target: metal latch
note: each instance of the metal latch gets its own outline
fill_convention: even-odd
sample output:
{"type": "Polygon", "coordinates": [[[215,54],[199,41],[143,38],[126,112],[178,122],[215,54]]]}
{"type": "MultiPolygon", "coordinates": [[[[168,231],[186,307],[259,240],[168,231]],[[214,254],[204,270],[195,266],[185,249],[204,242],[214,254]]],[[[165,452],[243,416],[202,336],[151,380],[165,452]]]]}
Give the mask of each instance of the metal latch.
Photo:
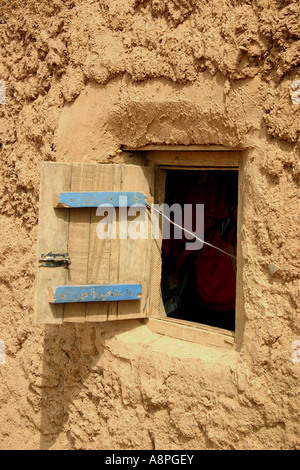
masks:
{"type": "Polygon", "coordinates": [[[39,260],[40,264],[40,267],[59,267],[64,266],[66,270],[71,263],[71,261],[68,253],[59,254],[55,254],[51,252],[47,254],[42,254],[39,260]]]}

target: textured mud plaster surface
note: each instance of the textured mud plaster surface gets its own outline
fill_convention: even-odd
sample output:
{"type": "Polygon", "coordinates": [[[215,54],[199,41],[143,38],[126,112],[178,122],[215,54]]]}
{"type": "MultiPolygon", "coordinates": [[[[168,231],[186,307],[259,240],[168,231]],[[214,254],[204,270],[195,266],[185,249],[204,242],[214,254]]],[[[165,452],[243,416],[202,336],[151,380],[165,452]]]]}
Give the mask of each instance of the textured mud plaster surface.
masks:
{"type": "MultiPolygon", "coordinates": [[[[299,64],[299,1],[260,0],[248,1],[195,0],[39,1],[2,0],[0,16],[0,79],[6,83],[6,104],[0,106],[1,169],[0,204],[1,237],[0,242],[0,338],[6,345],[6,365],[0,365],[0,448],[125,449],[294,449],[300,446],[299,388],[300,365],[292,362],[293,342],[300,339],[299,304],[299,126],[300,106],[292,103],[292,84],[300,77],[299,64]],[[40,162],[44,160],[113,162],[128,161],[130,157],[120,151],[121,144],[136,146],[149,143],[184,144],[220,144],[246,148],[245,157],[243,247],[244,272],[243,279],[246,322],[242,350],[230,352],[165,338],[150,332],[144,324],[133,322],[88,326],[37,327],[33,325],[33,306],[40,162]]],[[[142,157],[135,157],[132,162],[144,164],[142,157]]]]}

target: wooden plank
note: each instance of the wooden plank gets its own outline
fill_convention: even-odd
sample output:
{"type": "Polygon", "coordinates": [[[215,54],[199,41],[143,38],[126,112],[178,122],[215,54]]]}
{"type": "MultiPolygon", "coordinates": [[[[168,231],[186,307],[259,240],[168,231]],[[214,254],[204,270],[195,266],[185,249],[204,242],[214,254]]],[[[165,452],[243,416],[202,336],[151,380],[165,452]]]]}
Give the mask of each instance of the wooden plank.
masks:
{"type": "Polygon", "coordinates": [[[199,330],[204,331],[211,333],[221,334],[223,336],[228,337],[229,342],[233,343],[235,336],[235,332],[228,330],[196,322],[188,321],[189,320],[180,319],[169,317],[166,318],[166,320],[180,326],[180,325],[185,326],[196,328],[199,330]]]}
{"type": "Polygon", "coordinates": [[[108,206],[119,207],[120,205],[128,207],[135,205],[139,205],[146,206],[146,198],[144,194],[137,192],[112,192],[108,191],[104,192],[94,192],[61,192],[54,195],[54,207],[61,208],[86,208],[88,207],[93,208],[101,206],[108,206]]]}
{"type": "Polygon", "coordinates": [[[238,167],[242,157],[241,152],[224,151],[222,152],[213,151],[207,152],[208,151],[198,152],[180,151],[176,152],[164,151],[157,151],[155,152],[149,152],[146,156],[148,161],[158,165],[179,166],[207,167],[238,167]]]}
{"type": "MultiPolygon", "coordinates": [[[[123,302],[118,304],[118,309],[116,318],[142,318],[148,316],[151,312],[151,297],[150,293],[151,277],[152,250],[151,227],[148,210],[145,208],[136,213],[133,209],[128,209],[128,239],[119,239],[118,278],[118,282],[123,283],[130,282],[141,283],[143,288],[143,297],[141,301],[131,302],[123,302]],[[144,233],[137,234],[139,229],[145,229],[144,233]],[[138,218],[141,222],[136,222],[138,218]],[[133,232],[130,231],[133,227],[133,232]]],[[[131,165],[120,165],[121,173],[120,177],[121,185],[120,190],[125,191],[131,190],[143,192],[146,196],[148,205],[153,203],[154,187],[154,168],[131,165]]]]}
{"type": "MultiPolygon", "coordinates": [[[[152,304],[151,309],[152,315],[156,317],[161,316],[166,316],[164,309],[161,309],[162,300],[161,293],[162,265],[162,218],[155,211],[152,216],[156,217],[157,227],[156,226],[158,232],[152,242],[152,255],[151,278],[151,300],[152,304]]],[[[155,203],[160,205],[164,203],[165,199],[166,172],[159,167],[156,167],[155,172],[155,188],[154,197],[155,203]]]]}
{"type": "Polygon", "coordinates": [[[142,286],[139,284],[125,284],[121,285],[88,285],[72,286],[68,285],[51,287],[49,291],[49,302],[56,304],[77,303],[95,302],[114,301],[124,301],[140,299],[142,296],[142,286]]]}
{"type": "Polygon", "coordinates": [[[187,152],[195,151],[199,152],[205,151],[209,152],[210,151],[241,151],[245,149],[239,148],[232,148],[227,146],[213,145],[187,145],[189,146],[180,145],[175,146],[169,145],[147,145],[142,147],[137,148],[125,147],[122,148],[123,151],[133,152],[138,151],[136,152],[151,151],[165,151],[163,152],[170,151],[174,152],[183,151],[189,151],[187,152]]]}
{"type": "Polygon", "coordinates": [[[237,255],[236,294],[236,315],[236,326],[235,324],[236,332],[236,346],[238,350],[242,347],[242,342],[244,333],[245,321],[245,316],[243,284],[243,271],[244,261],[242,253],[242,229],[243,225],[244,189],[244,165],[242,160],[239,167],[238,195],[238,205],[237,228],[237,255]]]}
{"type": "Polygon", "coordinates": [[[225,167],[207,166],[196,166],[198,167],[191,166],[176,166],[160,165],[160,168],[164,170],[181,170],[204,171],[202,170],[209,171],[214,171],[219,170],[223,171],[224,170],[233,171],[237,171],[240,169],[237,167],[225,167]]]}
{"type": "MultiPolygon", "coordinates": [[[[116,208],[116,238],[110,238],[110,247],[109,270],[109,283],[120,283],[119,276],[119,254],[120,250],[119,229],[119,221],[120,210],[116,208]]],[[[121,191],[121,165],[114,165],[113,180],[112,190],[117,192],[121,191]]],[[[108,315],[107,319],[110,320],[118,319],[118,302],[113,302],[108,304],[108,315]]],[[[133,308],[136,302],[131,302],[132,308],[133,308]]],[[[128,277],[125,282],[132,281],[128,277]]],[[[132,188],[128,188],[129,190],[134,189],[132,188]]],[[[139,283],[140,281],[133,280],[139,283]]]]}
{"type": "MultiPolygon", "coordinates": [[[[114,263],[113,257],[116,256],[118,245],[117,240],[113,240],[109,238],[100,239],[97,233],[98,225],[101,219],[96,209],[92,209],[91,220],[90,241],[89,243],[90,247],[87,282],[90,284],[118,284],[118,279],[115,274],[118,267],[118,256],[114,263]]],[[[115,183],[120,181],[119,172],[119,165],[107,164],[95,164],[93,172],[94,173],[92,191],[110,191],[115,188],[119,190],[119,186],[115,183]]],[[[108,302],[100,302],[102,303],[87,304],[86,315],[86,321],[93,322],[98,322],[107,321],[110,311],[116,311],[117,307],[117,302],[110,303],[108,302]]]]}
{"type": "Polygon", "coordinates": [[[183,321],[180,323],[173,319],[165,318],[167,319],[150,318],[147,323],[150,330],[156,333],[185,341],[212,346],[216,346],[228,349],[234,350],[234,335],[227,332],[224,335],[224,330],[218,329],[203,328],[204,325],[198,325],[194,323],[191,325],[183,321]]]}
{"type": "MultiPolygon", "coordinates": [[[[90,245],[91,212],[91,208],[81,209],[74,209],[70,210],[69,235],[68,250],[70,256],[71,264],[68,269],[68,275],[66,281],[66,285],[73,285],[88,284],[88,265],[90,245]]],[[[72,164],[71,192],[84,191],[89,191],[93,186],[94,164],[82,163],[76,163],[72,164]]],[[[85,322],[86,314],[86,304],[66,304],[64,311],[64,322],[85,322]]]]}
{"type": "Polygon", "coordinates": [[[41,166],[40,183],[39,218],[38,234],[37,265],[37,269],[35,285],[35,322],[38,324],[59,324],[63,322],[64,306],[49,304],[48,297],[48,290],[50,286],[57,284],[65,284],[66,280],[67,270],[62,267],[57,268],[49,267],[40,267],[39,259],[42,255],[46,255],[51,252],[57,254],[62,253],[66,253],[68,249],[68,235],[69,211],[57,209],[53,209],[53,203],[52,198],[53,192],[63,190],[69,191],[71,182],[71,164],[65,163],[43,162],[41,166]]]}

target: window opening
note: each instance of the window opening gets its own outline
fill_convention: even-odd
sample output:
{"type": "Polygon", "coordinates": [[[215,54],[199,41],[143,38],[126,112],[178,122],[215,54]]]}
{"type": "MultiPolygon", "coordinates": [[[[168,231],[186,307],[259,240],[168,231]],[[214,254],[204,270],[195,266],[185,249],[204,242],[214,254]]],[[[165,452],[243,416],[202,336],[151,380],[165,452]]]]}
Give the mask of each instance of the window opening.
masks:
{"type": "MultiPolygon", "coordinates": [[[[192,250],[187,248],[186,242],[194,242],[186,237],[183,230],[180,238],[175,233],[175,227],[171,225],[169,238],[164,238],[162,245],[162,276],[161,287],[163,304],[168,317],[186,320],[228,330],[235,331],[236,270],[237,224],[238,189],[238,170],[166,170],[165,202],[170,208],[174,204],[179,204],[182,211],[182,225],[186,229],[184,215],[185,205],[192,205],[192,228],[196,232],[196,204],[204,204],[203,228],[204,240],[226,252],[228,255],[208,245],[204,244],[201,249],[192,250]]],[[[170,218],[174,217],[173,211],[170,218]]]]}

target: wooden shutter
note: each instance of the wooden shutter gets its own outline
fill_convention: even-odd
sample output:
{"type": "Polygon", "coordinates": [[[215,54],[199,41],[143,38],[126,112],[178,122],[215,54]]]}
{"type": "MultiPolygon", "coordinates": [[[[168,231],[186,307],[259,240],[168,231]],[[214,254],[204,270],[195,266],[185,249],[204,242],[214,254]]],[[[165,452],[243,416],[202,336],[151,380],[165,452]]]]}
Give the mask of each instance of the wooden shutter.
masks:
{"type": "MultiPolygon", "coordinates": [[[[150,234],[151,226],[149,221],[149,238],[119,239],[119,214],[121,209],[116,208],[116,238],[99,239],[96,229],[100,219],[96,212],[95,202],[101,193],[101,201],[109,200],[113,205],[120,195],[126,194],[129,201],[143,201],[148,204],[153,204],[154,184],[154,170],[149,167],[142,167],[131,165],[120,165],[85,163],[63,163],[43,162],[41,172],[38,247],[38,264],[36,281],[35,317],[38,324],[51,324],[67,322],[104,321],[148,317],[151,309],[151,277],[153,245],[150,234]],[[47,254],[50,262],[43,258],[47,254]],[[69,257],[71,264],[66,263],[69,257]]],[[[139,210],[148,218],[146,205],[139,210]]]]}

